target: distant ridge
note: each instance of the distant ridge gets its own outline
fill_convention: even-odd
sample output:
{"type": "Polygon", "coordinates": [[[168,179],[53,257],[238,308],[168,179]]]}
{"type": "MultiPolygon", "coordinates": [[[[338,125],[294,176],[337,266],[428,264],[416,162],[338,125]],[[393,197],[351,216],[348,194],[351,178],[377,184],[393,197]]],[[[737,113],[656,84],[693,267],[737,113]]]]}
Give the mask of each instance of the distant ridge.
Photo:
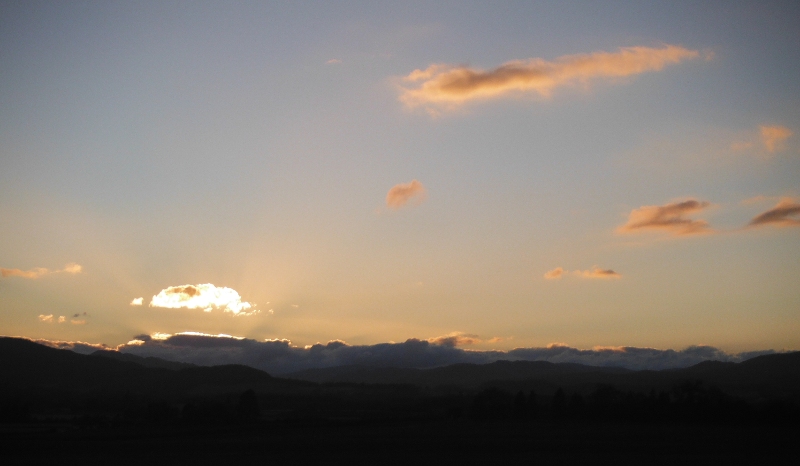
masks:
{"type": "Polygon", "coordinates": [[[178,370],[187,368],[198,367],[196,364],[170,361],[154,357],[143,357],[128,353],[123,353],[112,350],[99,350],[90,354],[91,357],[103,357],[121,361],[132,362],[145,367],[154,368],[160,368],[174,370],[178,370]]]}

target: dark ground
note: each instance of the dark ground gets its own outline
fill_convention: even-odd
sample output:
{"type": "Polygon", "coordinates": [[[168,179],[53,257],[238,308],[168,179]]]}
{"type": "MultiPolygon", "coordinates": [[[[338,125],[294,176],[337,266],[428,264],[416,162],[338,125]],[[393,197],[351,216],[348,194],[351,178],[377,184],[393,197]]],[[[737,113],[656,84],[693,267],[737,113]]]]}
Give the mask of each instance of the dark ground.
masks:
{"type": "Polygon", "coordinates": [[[243,425],[197,426],[127,426],[102,428],[32,424],[2,427],[0,445],[3,464],[201,464],[377,464],[617,464],[657,465],[666,464],[778,464],[790,458],[798,458],[799,426],[670,424],[656,423],[618,423],[572,420],[546,420],[535,422],[499,421],[435,421],[261,421],[243,425]]]}

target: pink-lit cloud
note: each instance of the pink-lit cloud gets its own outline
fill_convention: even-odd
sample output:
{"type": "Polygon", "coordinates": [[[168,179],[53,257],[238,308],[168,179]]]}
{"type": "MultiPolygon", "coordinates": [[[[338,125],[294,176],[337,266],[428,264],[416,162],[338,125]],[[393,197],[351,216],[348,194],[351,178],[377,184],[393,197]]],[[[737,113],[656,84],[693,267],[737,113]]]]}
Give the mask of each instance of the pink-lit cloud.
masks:
{"type": "Polygon", "coordinates": [[[59,270],[54,270],[52,271],[46,268],[39,267],[28,270],[14,269],[0,268],[0,276],[5,277],[18,277],[30,279],[37,279],[43,276],[52,274],[65,273],[74,275],[82,272],[82,266],[75,263],[67,263],[63,269],[59,270]]]}
{"type": "Polygon", "coordinates": [[[400,101],[409,108],[423,107],[450,110],[468,101],[485,100],[515,96],[536,95],[547,99],[558,88],[578,85],[586,87],[593,81],[601,79],[610,80],[632,76],[647,72],[658,71],[669,65],[701,57],[701,52],[674,45],[665,45],[659,48],[643,47],[624,47],[615,52],[600,51],[588,54],[566,55],[550,61],[539,58],[511,61],[489,71],[463,66],[454,66],[443,64],[433,64],[424,70],[416,69],[402,80],[407,84],[401,87],[400,101]]]}
{"type": "Polygon", "coordinates": [[[772,154],[773,153],[785,150],[786,146],[785,141],[793,135],[791,130],[783,126],[765,126],[763,125],[759,127],[761,141],[768,153],[772,154]]]}
{"type": "Polygon", "coordinates": [[[792,226],[800,226],[800,202],[790,197],[784,197],[774,207],[758,215],[751,220],[748,225],[753,226],[773,225],[781,227],[792,226]]]}
{"type": "Polygon", "coordinates": [[[238,316],[251,316],[261,311],[253,308],[252,303],[244,302],[238,292],[230,288],[224,287],[217,287],[212,284],[193,285],[172,286],[163,290],[153,297],[149,305],[151,307],[176,309],[180,308],[193,309],[202,309],[206,312],[210,312],[214,309],[221,309],[225,312],[238,316]]]}
{"type": "Polygon", "coordinates": [[[709,206],[709,202],[691,199],[659,206],[645,206],[632,210],[626,223],[616,229],[620,233],[637,233],[645,231],[663,231],[675,236],[680,236],[709,233],[713,232],[706,221],[687,218],[688,215],[699,212],[709,206]]]}
{"type": "Polygon", "coordinates": [[[417,180],[415,179],[410,182],[393,186],[388,192],[386,198],[386,205],[392,209],[399,209],[407,205],[418,205],[426,199],[427,195],[426,188],[417,180]]]}

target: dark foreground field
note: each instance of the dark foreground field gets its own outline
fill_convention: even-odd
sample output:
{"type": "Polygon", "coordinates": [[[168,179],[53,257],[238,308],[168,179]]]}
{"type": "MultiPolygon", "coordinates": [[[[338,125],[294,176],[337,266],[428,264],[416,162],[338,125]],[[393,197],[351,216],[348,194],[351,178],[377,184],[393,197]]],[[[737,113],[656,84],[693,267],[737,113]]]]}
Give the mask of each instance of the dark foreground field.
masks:
{"type": "Polygon", "coordinates": [[[458,421],[404,422],[262,422],[245,425],[189,427],[130,427],[98,429],[62,428],[35,425],[33,431],[27,431],[24,425],[2,432],[2,464],[232,464],[573,464],[775,464],[797,455],[798,426],[657,424],[643,423],[610,423],[591,421],[550,421],[532,422],[463,420],[458,421]]]}

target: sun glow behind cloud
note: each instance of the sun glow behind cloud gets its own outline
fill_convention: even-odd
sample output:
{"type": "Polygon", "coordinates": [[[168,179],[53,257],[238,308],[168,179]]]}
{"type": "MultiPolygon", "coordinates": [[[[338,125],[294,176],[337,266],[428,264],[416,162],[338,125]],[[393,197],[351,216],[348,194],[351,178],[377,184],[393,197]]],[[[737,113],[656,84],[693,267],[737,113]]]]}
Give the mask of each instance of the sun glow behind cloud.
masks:
{"type": "Polygon", "coordinates": [[[449,110],[470,101],[503,98],[513,96],[536,95],[548,99],[557,88],[579,85],[586,87],[594,80],[602,79],[611,80],[663,69],[667,65],[701,57],[701,52],[674,45],[666,45],[660,48],[642,47],[624,47],[615,52],[599,52],[563,56],[551,61],[538,58],[511,61],[489,71],[463,66],[452,66],[444,64],[433,64],[424,70],[416,69],[404,78],[407,87],[401,86],[400,102],[410,109],[423,106],[431,110],[449,110]]]}
{"type": "MultiPolygon", "coordinates": [[[[253,307],[251,303],[243,301],[239,293],[228,287],[217,287],[212,284],[193,285],[172,286],[163,290],[153,297],[149,305],[151,307],[177,309],[181,308],[190,309],[201,309],[208,313],[215,309],[221,309],[225,312],[238,316],[251,316],[261,312],[253,307]]],[[[131,304],[135,305],[136,298],[131,304]]]]}

